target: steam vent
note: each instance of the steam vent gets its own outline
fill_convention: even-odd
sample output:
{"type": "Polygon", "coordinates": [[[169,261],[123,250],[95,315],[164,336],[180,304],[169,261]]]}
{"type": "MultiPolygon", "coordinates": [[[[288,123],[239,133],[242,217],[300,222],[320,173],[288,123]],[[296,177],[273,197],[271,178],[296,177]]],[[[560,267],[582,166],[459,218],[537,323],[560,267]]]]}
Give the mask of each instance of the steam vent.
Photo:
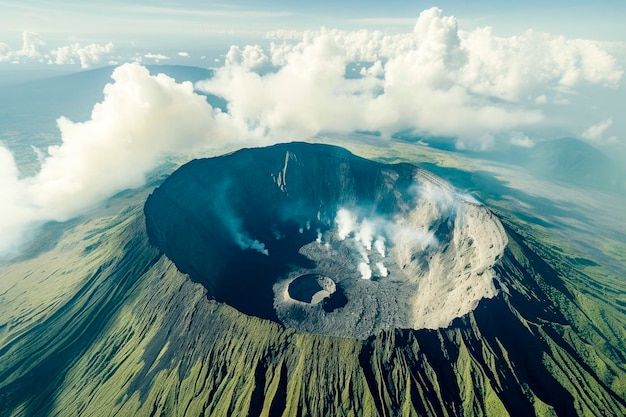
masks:
{"type": "Polygon", "coordinates": [[[451,186],[426,171],[409,164],[383,164],[360,158],[337,146],[290,143],[264,148],[242,150],[225,156],[193,161],[180,168],[152,193],[145,206],[147,228],[151,242],[163,251],[180,270],[205,287],[209,297],[225,303],[246,314],[274,321],[300,332],[361,338],[392,328],[434,329],[448,326],[452,320],[473,310],[481,299],[495,297],[498,278],[491,267],[503,253],[507,240],[502,226],[491,212],[468,197],[457,194],[451,186]]]}

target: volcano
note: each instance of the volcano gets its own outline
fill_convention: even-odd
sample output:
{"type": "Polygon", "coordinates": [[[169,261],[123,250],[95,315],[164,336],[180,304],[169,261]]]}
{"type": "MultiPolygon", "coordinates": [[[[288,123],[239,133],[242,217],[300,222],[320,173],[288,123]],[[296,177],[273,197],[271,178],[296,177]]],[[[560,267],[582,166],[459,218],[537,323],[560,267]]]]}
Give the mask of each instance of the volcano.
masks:
{"type": "Polygon", "coordinates": [[[496,292],[493,265],[504,249],[507,239],[500,223],[488,209],[456,194],[450,185],[413,165],[386,165],[356,157],[343,149],[326,145],[293,143],[262,149],[246,150],[222,157],[191,162],[168,178],[148,199],[145,208],[147,228],[152,243],[160,249],[184,272],[207,288],[208,296],[231,305],[244,313],[271,320],[302,331],[329,335],[365,338],[382,330],[446,327],[450,322],[475,308],[481,298],[492,298],[496,292]],[[326,276],[325,290],[330,298],[346,300],[330,314],[323,306],[338,303],[331,299],[320,306],[291,297],[295,288],[320,283],[304,278],[313,274],[326,276]]]}
{"type": "Polygon", "coordinates": [[[509,219],[504,219],[434,175],[412,164],[388,164],[364,159],[336,146],[289,143],[188,162],[161,183],[146,199],[139,191],[115,213],[85,219],[61,233],[56,248],[2,268],[3,280],[22,275],[24,282],[63,282],[67,292],[5,314],[11,318],[0,329],[0,415],[76,415],[312,416],[483,415],[624,415],[626,410],[621,322],[595,305],[584,304],[563,279],[577,273],[509,219]],[[591,310],[604,321],[593,321],[591,310]]]}

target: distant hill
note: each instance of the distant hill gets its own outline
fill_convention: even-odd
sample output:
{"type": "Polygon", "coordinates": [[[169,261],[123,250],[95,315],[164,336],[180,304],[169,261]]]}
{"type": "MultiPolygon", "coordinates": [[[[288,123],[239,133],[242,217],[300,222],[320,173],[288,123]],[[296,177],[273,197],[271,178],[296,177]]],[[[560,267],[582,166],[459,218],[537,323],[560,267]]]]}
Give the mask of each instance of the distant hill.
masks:
{"type": "Polygon", "coordinates": [[[577,138],[565,137],[536,143],[532,148],[523,148],[516,146],[503,147],[490,151],[479,151],[450,149],[446,144],[451,142],[439,141],[427,142],[434,148],[461,153],[479,159],[487,159],[501,163],[523,167],[536,176],[542,178],[578,186],[588,187],[622,194],[626,194],[626,169],[608,155],[587,142],[577,138]]]}
{"type": "Polygon", "coordinates": [[[554,140],[543,142],[530,149],[521,162],[521,164],[536,175],[570,183],[620,192],[626,192],[626,181],[623,168],[603,152],[582,140],[574,138],[562,138],[554,140]]]}

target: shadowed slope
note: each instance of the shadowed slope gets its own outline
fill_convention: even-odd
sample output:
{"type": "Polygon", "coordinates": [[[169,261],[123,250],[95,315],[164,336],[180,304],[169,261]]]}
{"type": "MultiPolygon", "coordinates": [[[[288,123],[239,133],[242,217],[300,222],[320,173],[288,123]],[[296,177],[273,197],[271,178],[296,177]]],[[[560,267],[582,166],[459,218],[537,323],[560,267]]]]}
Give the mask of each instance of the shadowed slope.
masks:
{"type": "Polygon", "coordinates": [[[181,270],[206,287],[209,296],[232,306],[245,313],[272,320],[304,332],[364,338],[379,331],[397,328],[444,328],[454,319],[472,310],[481,298],[495,296],[493,264],[501,255],[507,241],[502,226],[488,209],[456,193],[452,187],[436,176],[409,164],[382,164],[358,157],[337,146],[290,143],[263,148],[241,150],[225,156],[193,161],[172,174],[149,198],[145,207],[147,227],[151,242],[162,250],[181,270]],[[308,274],[325,275],[343,293],[347,302],[330,310],[314,303],[302,303],[289,296],[289,288],[297,277],[308,274]]]}

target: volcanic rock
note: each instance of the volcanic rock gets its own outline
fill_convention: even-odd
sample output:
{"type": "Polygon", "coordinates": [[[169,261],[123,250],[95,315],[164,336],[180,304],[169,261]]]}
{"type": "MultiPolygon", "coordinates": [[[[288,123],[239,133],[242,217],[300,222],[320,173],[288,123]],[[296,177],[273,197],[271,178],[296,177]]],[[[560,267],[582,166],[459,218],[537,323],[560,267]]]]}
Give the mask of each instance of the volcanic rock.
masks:
{"type": "Polygon", "coordinates": [[[174,261],[180,270],[207,288],[208,296],[231,305],[244,313],[275,321],[304,332],[363,338],[380,331],[398,328],[439,328],[472,310],[482,298],[492,298],[496,293],[494,263],[502,255],[507,239],[500,223],[487,208],[455,192],[451,186],[428,172],[408,164],[389,165],[366,160],[335,146],[289,143],[266,148],[248,149],[215,158],[192,161],[171,175],[148,199],[145,209],[148,232],[152,242],[174,261]],[[326,284],[306,277],[323,276],[326,284]]]}

